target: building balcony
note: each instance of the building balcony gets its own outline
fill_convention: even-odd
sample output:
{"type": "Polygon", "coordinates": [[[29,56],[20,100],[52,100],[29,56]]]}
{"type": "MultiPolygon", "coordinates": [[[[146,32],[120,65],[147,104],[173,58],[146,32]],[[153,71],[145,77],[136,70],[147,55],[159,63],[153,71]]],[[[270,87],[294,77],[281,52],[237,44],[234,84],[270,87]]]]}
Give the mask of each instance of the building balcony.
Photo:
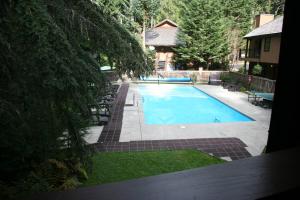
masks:
{"type": "Polygon", "coordinates": [[[239,54],[239,59],[242,60],[255,59],[259,59],[260,57],[260,49],[248,49],[247,53],[245,49],[240,49],[239,54]]]}

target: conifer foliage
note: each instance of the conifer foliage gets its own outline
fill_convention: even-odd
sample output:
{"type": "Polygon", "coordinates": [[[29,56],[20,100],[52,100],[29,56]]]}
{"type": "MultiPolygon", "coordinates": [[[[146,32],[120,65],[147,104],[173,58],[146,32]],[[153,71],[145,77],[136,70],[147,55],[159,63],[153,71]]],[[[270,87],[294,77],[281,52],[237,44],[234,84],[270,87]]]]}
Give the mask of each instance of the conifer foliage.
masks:
{"type": "Polygon", "coordinates": [[[224,17],[223,8],[220,1],[210,0],[193,0],[189,1],[185,0],[181,3],[182,7],[181,12],[181,17],[182,15],[180,26],[181,34],[179,37],[183,44],[177,49],[177,62],[190,63],[195,67],[203,66],[209,68],[210,64],[219,63],[224,63],[225,59],[229,52],[229,48],[227,38],[227,32],[228,20],[224,17]]]}
{"type": "Polygon", "coordinates": [[[99,55],[105,55],[114,65],[118,73],[136,76],[152,69],[140,45],[130,33],[112,17],[104,13],[104,7],[96,1],[88,0],[28,0],[24,1],[10,0],[3,0],[0,4],[0,63],[0,110],[1,138],[0,149],[1,153],[0,160],[0,186],[5,182],[13,183],[26,177],[39,163],[43,163],[49,159],[64,160],[77,160],[86,165],[89,152],[82,138],[89,121],[89,110],[88,105],[92,104],[96,98],[102,95],[105,84],[105,78],[99,69],[99,62],[103,58],[99,55]]]}

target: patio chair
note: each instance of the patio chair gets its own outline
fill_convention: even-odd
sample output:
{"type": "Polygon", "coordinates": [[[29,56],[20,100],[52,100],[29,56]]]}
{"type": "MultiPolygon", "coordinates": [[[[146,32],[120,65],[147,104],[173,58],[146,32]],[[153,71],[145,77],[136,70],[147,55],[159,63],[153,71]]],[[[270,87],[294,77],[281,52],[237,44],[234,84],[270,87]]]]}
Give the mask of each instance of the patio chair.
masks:
{"type": "Polygon", "coordinates": [[[231,82],[227,81],[223,81],[222,84],[224,89],[229,89],[233,84],[231,82]]]}
{"type": "Polygon", "coordinates": [[[251,91],[246,91],[246,92],[248,95],[248,102],[252,103],[254,105],[259,106],[263,106],[262,103],[262,98],[256,94],[260,92],[253,90],[249,90],[251,91]]]}
{"type": "Polygon", "coordinates": [[[91,123],[94,125],[106,125],[108,123],[110,115],[110,111],[109,108],[105,107],[93,107],[95,108],[91,108],[91,123]]]}
{"type": "Polygon", "coordinates": [[[107,94],[109,95],[106,95],[102,97],[99,98],[98,101],[112,101],[112,103],[115,99],[115,95],[111,94],[107,94]]]}
{"type": "Polygon", "coordinates": [[[231,83],[230,83],[227,89],[229,90],[227,91],[234,91],[232,92],[239,91],[241,86],[243,86],[239,83],[237,82],[233,82],[231,83]]]}
{"type": "Polygon", "coordinates": [[[98,99],[97,100],[97,105],[99,106],[103,106],[101,105],[106,106],[112,107],[115,101],[115,98],[100,98],[98,99]]]}
{"type": "Polygon", "coordinates": [[[246,91],[246,93],[248,96],[248,102],[249,102],[253,99],[254,100],[256,98],[255,91],[250,90],[252,91],[246,91]]]}
{"type": "Polygon", "coordinates": [[[104,116],[98,116],[94,115],[93,117],[92,115],[92,124],[95,125],[101,125],[99,126],[107,125],[109,121],[109,118],[104,116]]]}

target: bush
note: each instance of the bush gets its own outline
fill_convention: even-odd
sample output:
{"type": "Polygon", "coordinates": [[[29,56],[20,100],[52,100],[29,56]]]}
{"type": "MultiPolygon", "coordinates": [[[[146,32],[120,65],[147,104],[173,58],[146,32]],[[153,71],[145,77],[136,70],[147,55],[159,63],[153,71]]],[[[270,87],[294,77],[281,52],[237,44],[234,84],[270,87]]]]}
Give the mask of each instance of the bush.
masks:
{"type": "Polygon", "coordinates": [[[243,92],[247,91],[248,90],[244,87],[240,87],[240,91],[243,92]]]}
{"type": "Polygon", "coordinates": [[[245,71],[244,67],[242,67],[238,69],[238,73],[244,74],[245,72],[245,71]]]}
{"type": "Polygon", "coordinates": [[[221,81],[222,79],[222,82],[228,82],[233,79],[232,78],[229,74],[230,73],[221,73],[220,78],[221,81]]]}
{"type": "Polygon", "coordinates": [[[197,75],[194,73],[190,75],[190,77],[193,83],[196,83],[197,79],[197,75]]]}
{"type": "Polygon", "coordinates": [[[253,75],[260,75],[262,71],[262,66],[258,64],[256,64],[253,69],[252,72],[253,75]]]}
{"type": "Polygon", "coordinates": [[[0,182],[0,199],[21,199],[33,195],[38,192],[46,192],[60,190],[65,190],[74,189],[80,185],[81,185],[81,182],[86,181],[88,178],[87,172],[85,170],[79,159],[68,160],[64,160],[60,161],[55,159],[50,159],[40,164],[36,165],[32,171],[23,179],[16,181],[12,184],[0,182]]]}

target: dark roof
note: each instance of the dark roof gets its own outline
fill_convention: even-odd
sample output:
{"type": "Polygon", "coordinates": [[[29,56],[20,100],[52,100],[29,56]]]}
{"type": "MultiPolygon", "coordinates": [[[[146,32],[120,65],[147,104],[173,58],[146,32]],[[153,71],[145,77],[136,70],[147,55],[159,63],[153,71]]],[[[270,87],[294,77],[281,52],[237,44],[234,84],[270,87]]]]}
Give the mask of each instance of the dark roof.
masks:
{"type": "Polygon", "coordinates": [[[265,35],[277,34],[282,32],[283,16],[281,16],[255,29],[246,35],[245,34],[244,38],[248,38],[260,36],[265,35]]]}
{"type": "Polygon", "coordinates": [[[146,32],[145,37],[145,41],[146,45],[151,46],[176,46],[178,43],[177,39],[178,29],[177,24],[173,22],[170,20],[166,19],[159,23],[153,28],[147,31],[146,32]],[[166,23],[172,26],[169,27],[162,27],[162,25],[166,24],[166,23]]]}
{"type": "Polygon", "coordinates": [[[169,27],[167,28],[159,27],[157,28],[153,28],[152,30],[146,31],[146,39],[145,41],[146,45],[153,46],[176,46],[177,42],[177,38],[178,28],[176,27],[169,27]]]}

